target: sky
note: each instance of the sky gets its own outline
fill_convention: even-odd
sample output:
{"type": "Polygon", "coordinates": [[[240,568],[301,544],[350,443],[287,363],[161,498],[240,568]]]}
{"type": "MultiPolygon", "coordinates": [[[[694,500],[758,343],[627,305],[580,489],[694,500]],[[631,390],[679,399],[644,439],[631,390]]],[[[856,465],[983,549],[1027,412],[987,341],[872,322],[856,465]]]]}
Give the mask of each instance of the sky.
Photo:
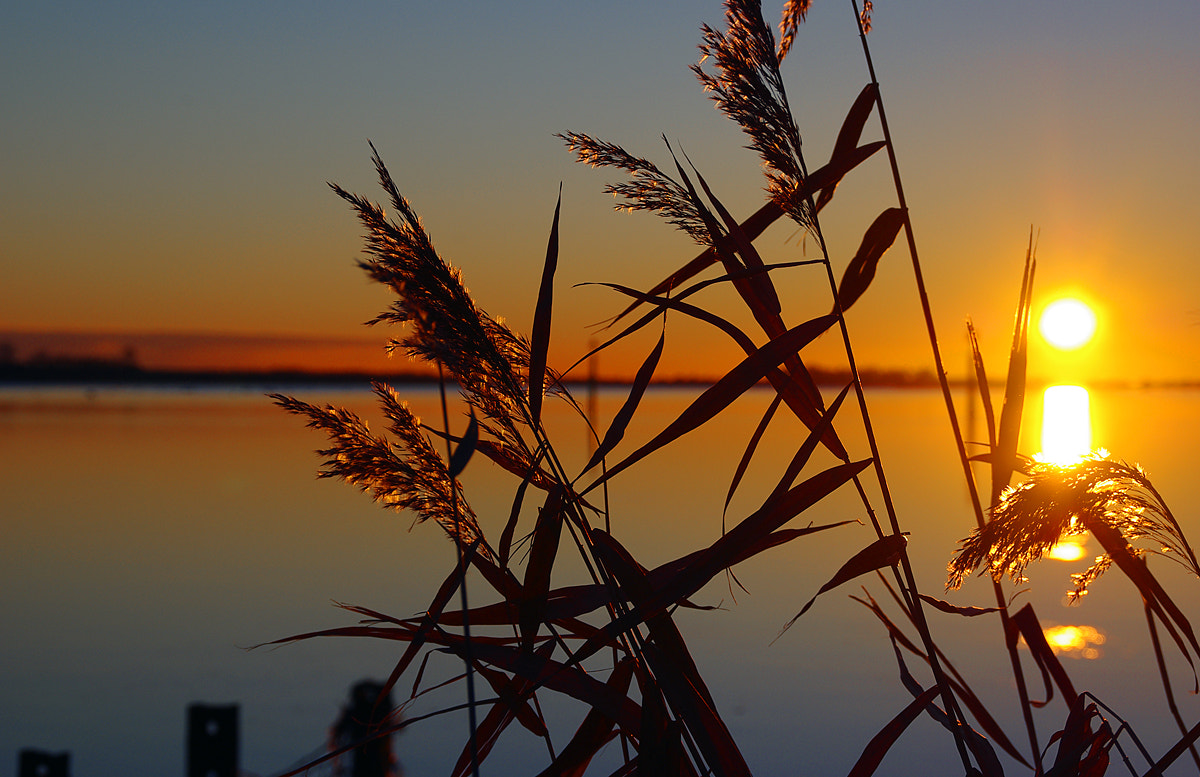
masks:
{"type": "MultiPolygon", "coordinates": [[[[744,218],[764,201],[762,169],[737,127],[714,109],[691,73],[703,24],[722,25],[720,2],[468,3],[363,2],[45,2],[0,7],[0,337],[17,333],[65,333],[117,341],[139,335],[286,340],[384,341],[392,333],[362,327],[390,301],[354,267],[362,241],[355,217],[326,181],[379,200],[367,142],[374,142],[444,257],[460,268],[480,307],[528,333],[556,198],[562,186],[561,244],[551,362],[561,370],[581,356],[625,300],[595,282],[650,287],[699,250],[654,215],[617,213],[602,187],[619,176],[577,164],[553,133],[582,131],[668,166],[662,135],[687,154],[731,211],[744,218]]],[[[1051,380],[1200,380],[1200,221],[1194,214],[1200,159],[1194,139],[1200,120],[1200,5],[1186,0],[1140,3],[960,3],[880,0],[869,37],[947,368],[961,374],[967,362],[964,320],[975,320],[991,373],[1002,374],[1030,230],[1037,238],[1036,310],[1063,294],[1079,295],[1096,307],[1099,323],[1094,342],[1070,355],[1033,343],[1030,370],[1051,380]]],[[[849,3],[816,3],[783,70],[810,168],[825,162],[845,112],[868,78],[849,3]]],[[[862,365],[915,370],[932,366],[907,251],[899,244],[883,259],[874,286],[847,316],[855,358],[862,365]]],[[[897,200],[882,154],[848,176],[821,220],[838,274],[875,216],[897,200]]],[[[668,322],[663,375],[715,374],[741,358],[725,336],[676,316],[668,322]]],[[[829,309],[825,274],[804,267],[777,277],[789,325],[829,309]]],[[[815,257],[813,241],[780,222],[757,243],[767,262],[815,257]]],[[[653,344],[653,332],[601,356],[600,371],[629,375],[653,344]]],[[[328,351],[273,356],[255,347],[261,366],[322,368],[328,351]]],[[[836,365],[844,361],[839,336],[816,342],[809,361],[836,365]]],[[[749,328],[724,290],[697,299],[749,328]]],[[[781,3],[767,3],[766,18],[777,25],[781,3]]]]}

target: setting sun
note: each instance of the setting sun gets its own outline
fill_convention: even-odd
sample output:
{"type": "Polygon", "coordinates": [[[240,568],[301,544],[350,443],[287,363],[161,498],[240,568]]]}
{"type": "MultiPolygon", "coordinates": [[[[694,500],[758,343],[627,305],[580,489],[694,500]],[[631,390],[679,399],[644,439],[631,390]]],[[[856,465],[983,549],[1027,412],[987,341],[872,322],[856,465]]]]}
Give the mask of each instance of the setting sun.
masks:
{"type": "Polygon", "coordinates": [[[1044,338],[1054,347],[1064,350],[1071,350],[1081,347],[1091,340],[1096,328],[1096,316],[1090,307],[1079,299],[1071,298],[1063,298],[1052,303],[1045,308],[1039,320],[1039,330],[1044,338]]]}

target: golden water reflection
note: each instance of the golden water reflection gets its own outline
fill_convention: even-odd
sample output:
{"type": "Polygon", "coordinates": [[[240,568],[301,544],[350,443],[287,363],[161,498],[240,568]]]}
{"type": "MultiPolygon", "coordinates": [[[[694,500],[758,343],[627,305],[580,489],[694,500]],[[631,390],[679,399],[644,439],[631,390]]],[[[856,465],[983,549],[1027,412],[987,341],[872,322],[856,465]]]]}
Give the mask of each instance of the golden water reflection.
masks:
{"type": "Polygon", "coordinates": [[[1056,655],[1090,660],[1099,658],[1101,654],[1099,647],[1106,642],[1106,636],[1099,630],[1091,626],[1062,625],[1044,628],[1044,634],[1049,645],[1056,655]]]}
{"type": "Polygon", "coordinates": [[[1087,555],[1085,540],[1064,540],[1057,543],[1046,553],[1046,557],[1055,560],[1070,562],[1081,560],[1087,555]]]}
{"type": "Polygon", "coordinates": [[[1038,459],[1065,467],[1077,463],[1092,451],[1092,431],[1089,393],[1084,387],[1075,385],[1055,385],[1046,388],[1043,395],[1042,449],[1038,459]]]}

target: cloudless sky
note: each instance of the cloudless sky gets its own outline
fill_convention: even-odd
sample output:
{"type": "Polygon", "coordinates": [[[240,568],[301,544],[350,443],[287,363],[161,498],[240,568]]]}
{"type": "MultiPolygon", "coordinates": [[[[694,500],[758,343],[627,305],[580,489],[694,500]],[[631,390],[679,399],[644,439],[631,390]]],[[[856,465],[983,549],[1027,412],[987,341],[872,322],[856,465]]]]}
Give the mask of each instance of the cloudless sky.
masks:
{"type": "MultiPolygon", "coordinates": [[[[624,302],[607,289],[572,285],[601,280],[648,288],[698,251],[653,215],[614,213],[602,186],[619,176],[575,164],[553,132],[584,131],[667,165],[662,133],[688,155],[729,208],[743,218],[762,204],[762,172],[737,128],[715,111],[690,73],[702,23],[722,25],[720,2],[464,3],[366,2],[70,2],[6,3],[0,11],[0,331],[194,332],[385,338],[360,326],[389,302],[354,266],[361,234],[351,211],[324,186],[330,180],[378,200],[367,141],[374,141],[444,255],[460,268],[482,307],[527,332],[559,183],[563,186],[562,240],[552,357],[561,369],[585,351],[593,324],[613,314],[624,302]]],[[[1037,373],[1096,378],[1200,379],[1200,221],[1195,214],[1200,163],[1194,140],[1200,117],[1200,5],[1187,0],[1146,3],[959,3],[881,0],[876,6],[872,48],[949,368],[960,373],[966,359],[962,321],[970,314],[980,327],[993,373],[1002,371],[1029,228],[1038,230],[1038,307],[1068,290],[1091,301],[1101,318],[1096,341],[1080,354],[1060,358],[1039,346],[1031,367],[1037,373]]],[[[849,3],[816,3],[783,70],[811,168],[824,162],[846,109],[868,79],[849,3]]],[[[848,317],[860,363],[917,369],[929,364],[907,252],[898,244],[885,259],[874,286],[848,317]]],[[[877,213],[896,202],[884,159],[880,155],[846,179],[822,219],[838,273],[877,213]]],[[[712,373],[739,358],[732,346],[707,329],[673,318],[663,370],[675,374],[712,373]]],[[[829,294],[823,274],[806,269],[778,277],[789,323],[825,312],[829,294]]],[[[781,221],[759,244],[768,262],[814,255],[813,244],[781,221]]],[[[630,371],[650,344],[642,339],[606,357],[601,368],[630,371]]],[[[836,340],[827,336],[813,359],[837,364],[836,340]]],[[[734,317],[720,292],[701,300],[734,317]]],[[[766,19],[776,26],[781,3],[768,3],[766,19]]]]}

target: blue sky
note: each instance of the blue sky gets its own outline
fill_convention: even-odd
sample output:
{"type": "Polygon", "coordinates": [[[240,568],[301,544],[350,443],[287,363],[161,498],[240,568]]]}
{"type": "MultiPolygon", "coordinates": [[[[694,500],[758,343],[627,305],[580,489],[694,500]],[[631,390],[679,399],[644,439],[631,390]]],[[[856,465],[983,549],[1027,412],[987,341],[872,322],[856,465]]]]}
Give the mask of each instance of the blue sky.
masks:
{"type": "MultiPolygon", "coordinates": [[[[735,213],[747,215],[762,203],[761,173],[741,134],[705,98],[687,67],[697,60],[700,23],[721,24],[720,3],[406,3],[48,2],[6,5],[0,12],[0,138],[2,156],[0,330],[151,331],[381,337],[359,327],[388,301],[352,267],[360,245],[354,217],[324,186],[330,180],[375,198],[367,138],[375,142],[445,256],[459,266],[483,307],[526,330],[559,183],[563,185],[562,250],[554,356],[563,365],[583,353],[591,324],[612,314],[622,302],[585,280],[649,286],[697,251],[652,216],[616,214],[601,187],[615,176],[575,165],[553,132],[584,131],[664,163],[663,133],[685,151],[735,213]]],[[[941,335],[957,355],[964,317],[975,317],[996,372],[1004,355],[1028,231],[1039,229],[1039,305],[1069,290],[1091,299],[1102,317],[1097,342],[1068,365],[1085,376],[1200,377],[1199,222],[1193,214],[1200,159],[1193,142],[1200,113],[1200,48],[1194,42],[1200,7],[1193,3],[880,3],[870,38],[941,335]]],[[[816,4],[783,71],[812,166],[824,161],[843,115],[867,77],[848,4],[816,4]]],[[[893,249],[850,321],[861,361],[887,366],[925,366],[927,359],[906,252],[893,249]]],[[[836,268],[843,267],[871,219],[895,201],[882,157],[844,181],[824,223],[836,268]]],[[[682,374],[722,367],[737,353],[680,320],[670,325],[666,369],[682,374]]],[[[824,311],[823,279],[809,275],[779,279],[790,322],[824,311]]],[[[813,249],[781,224],[762,237],[763,253],[779,262],[813,249]]],[[[608,362],[636,361],[648,345],[635,344],[608,362]]],[[[1035,357],[1035,370],[1064,364],[1048,355],[1035,357]]],[[[775,25],[781,4],[767,4],[766,17],[775,25]]]]}

